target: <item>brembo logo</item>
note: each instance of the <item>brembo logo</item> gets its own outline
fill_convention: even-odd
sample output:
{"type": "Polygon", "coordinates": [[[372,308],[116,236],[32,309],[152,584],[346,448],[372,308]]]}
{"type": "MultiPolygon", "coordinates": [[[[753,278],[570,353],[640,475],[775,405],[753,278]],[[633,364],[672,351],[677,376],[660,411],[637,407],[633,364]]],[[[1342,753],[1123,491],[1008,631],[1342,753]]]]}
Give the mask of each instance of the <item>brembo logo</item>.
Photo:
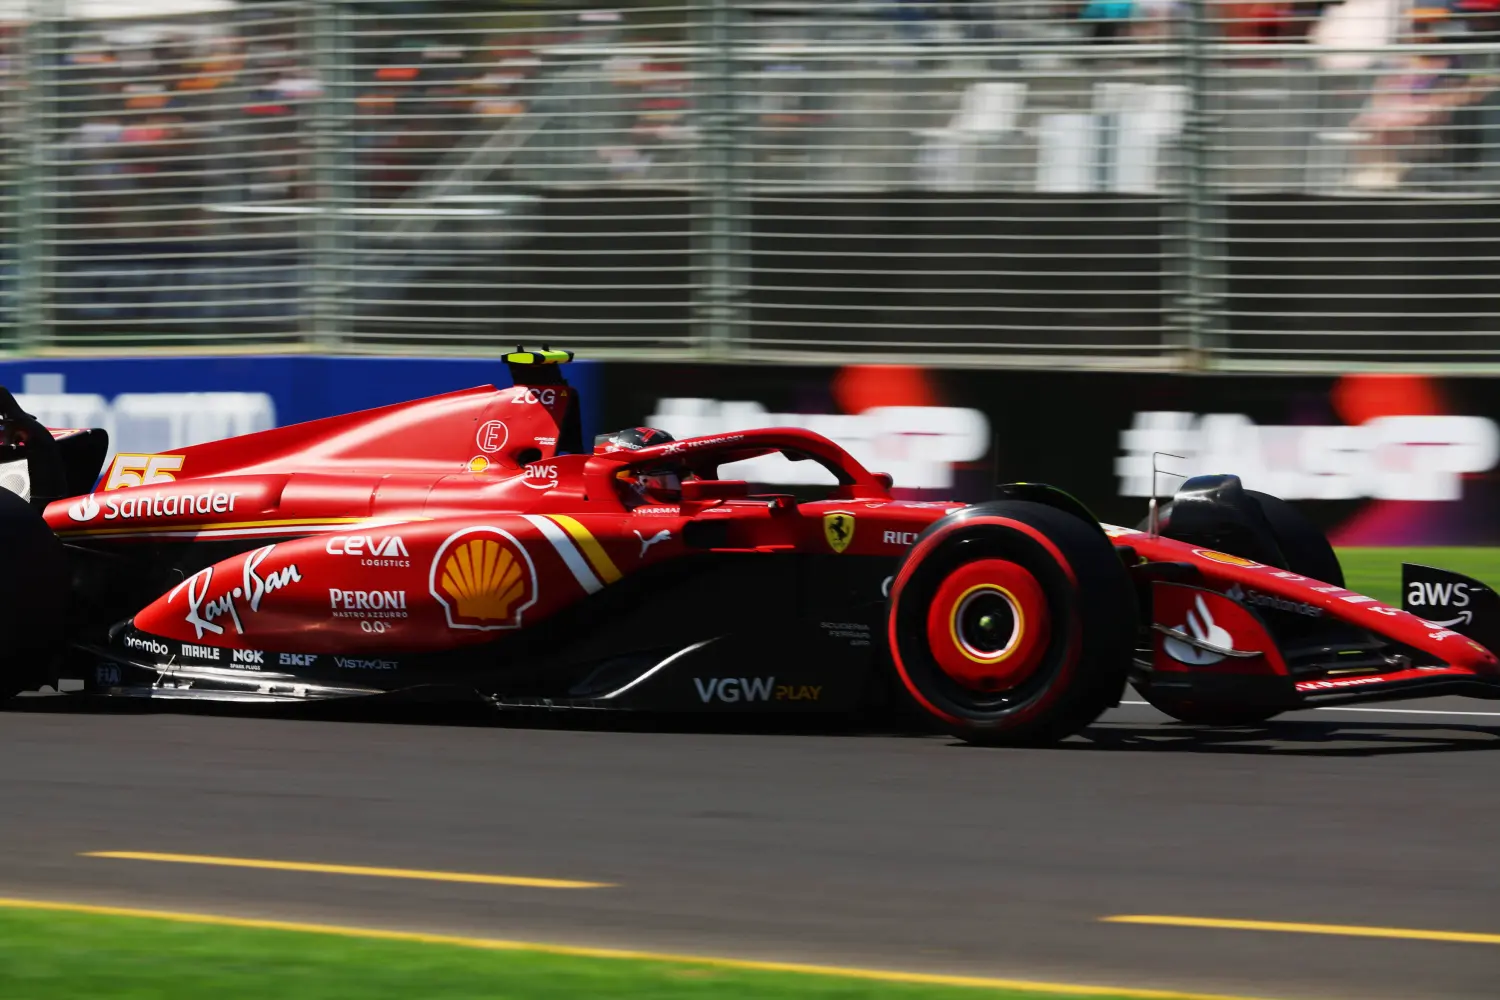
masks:
{"type": "Polygon", "coordinates": [[[126,637],[124,645],[128,648],[150,653],[157,656],[167,656],[170,652],[169,648],[163,643],[153,640],[147,640],[133,635],[126,637]]]}

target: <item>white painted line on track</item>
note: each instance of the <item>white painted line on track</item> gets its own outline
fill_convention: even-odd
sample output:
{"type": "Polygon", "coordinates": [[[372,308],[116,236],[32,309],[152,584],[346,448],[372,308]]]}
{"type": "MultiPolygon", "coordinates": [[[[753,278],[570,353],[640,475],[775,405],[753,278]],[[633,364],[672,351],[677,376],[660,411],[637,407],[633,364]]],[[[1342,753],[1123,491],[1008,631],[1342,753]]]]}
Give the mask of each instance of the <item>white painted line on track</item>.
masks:
{"type": "MultiPolygon", "coordinates": [[[[1288,711],[1361,712],[1391,714],[1403,714],[1437,716],[1494,717],[1500,717],[1500,712],[1491,712],[1403,709],[1342,706],[1325,706],[1327,707],[1300,708],[1289,709],[1288,711]]],[[[1122,700],[1121,705],[1151,707],[1147,701],[1122,700]]]]}

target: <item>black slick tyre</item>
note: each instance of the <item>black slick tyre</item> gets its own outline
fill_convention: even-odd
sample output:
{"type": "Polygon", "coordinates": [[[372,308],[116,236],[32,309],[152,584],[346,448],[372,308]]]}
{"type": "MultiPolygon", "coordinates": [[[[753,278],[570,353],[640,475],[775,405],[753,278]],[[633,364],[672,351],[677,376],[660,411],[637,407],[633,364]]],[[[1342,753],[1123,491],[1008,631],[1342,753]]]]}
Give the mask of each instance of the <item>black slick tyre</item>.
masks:
{"type": "Polygon", "coordinates": [[[0,607],[0,701],[49,679],[52,666],[62,648],[69,591],[69,579],[63,546],[42,517],[26,500],[7,490],[0,489],[0,607]]]}
{"type": "Polygon", "coordinates": [[[972,743],[1003,745],[1046,745],[1078,732],[1119,700],[1129,670],[1136,625],[1135,601],[1126,569],[1099,526],[1046,505],[1027,501],[998,501],[967,507],[933,524],[917,539],[895,574],[888,603],[887,636],[898,684],[922,713],[946,731],[972,743]]]}

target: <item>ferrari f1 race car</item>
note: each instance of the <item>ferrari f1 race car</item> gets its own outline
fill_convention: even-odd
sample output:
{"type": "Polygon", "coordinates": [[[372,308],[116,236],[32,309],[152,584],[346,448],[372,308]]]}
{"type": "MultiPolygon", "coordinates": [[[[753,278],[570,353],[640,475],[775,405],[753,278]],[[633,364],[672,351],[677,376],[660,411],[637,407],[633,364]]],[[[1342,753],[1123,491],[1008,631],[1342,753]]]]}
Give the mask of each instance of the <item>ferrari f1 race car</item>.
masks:
{"type": "Polygon", "coordinates": [[[1404,609],[1349,591],[1326,538],[1290,506],[1227,475],[1194,478],[1140,528],[1101,524],[1069,494],[1044,484],[1009,483],[978,505],[893,499],[891,476],[868,470],[832,441],[802,428],[757,429],[682,440],[642,427],[583,444],[575,392],[561,375],[568,351],[508,354],[513,387],[485,386],[155,454],[117,454],[106,470],[107,437],[101,429],[46,429],[0,389],[0,541],[9,564],[0,580],[0,697],[45,686],[77,695],[277,702],[460,691],[506,709],[727,713],[852,713],[893,709],[976,743],[1038,744],[1073,735],[1119,701],[1128,682],[1168,715],[1197,724],[1249,724],[1301,706],[1445,694],[1500,697],[1500,667],[1493,652],[1497,596],[1478,582],[1439,570],[1409,566],[1404,609]],[[830,484],[820,498],[753,492],[747,482],[720,478],[720,466],[769,455],[822,466],[830,484]]]}

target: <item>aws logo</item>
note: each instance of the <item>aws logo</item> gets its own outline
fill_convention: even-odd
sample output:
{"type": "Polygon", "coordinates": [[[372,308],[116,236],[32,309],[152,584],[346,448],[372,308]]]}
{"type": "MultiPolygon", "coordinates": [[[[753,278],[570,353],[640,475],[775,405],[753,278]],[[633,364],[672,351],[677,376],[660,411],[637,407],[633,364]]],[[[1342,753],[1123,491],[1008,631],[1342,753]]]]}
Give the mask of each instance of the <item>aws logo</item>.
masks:
{"type": "Polygon", "coordinates": [[[461,530],[449,536],[438,549],[431,565],[429,580],[430,593],[443,608],[450,628],[488,631],[519,628],[522,624],[523,612],[536,603],[538,590],[536,571],[530,555],[512,535],[498,528],[479,526],[461,530]]]}

